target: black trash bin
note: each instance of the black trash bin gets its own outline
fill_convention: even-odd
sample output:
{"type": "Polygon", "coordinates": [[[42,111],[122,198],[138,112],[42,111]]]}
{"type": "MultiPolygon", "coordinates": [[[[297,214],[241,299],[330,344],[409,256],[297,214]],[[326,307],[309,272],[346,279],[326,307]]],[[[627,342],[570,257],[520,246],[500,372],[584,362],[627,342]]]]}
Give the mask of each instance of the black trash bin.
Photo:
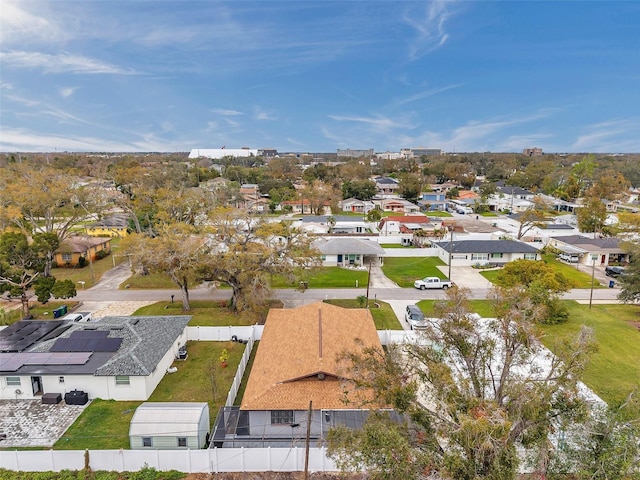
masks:
{"type": "Polygon", "coordinates": [[[609,288],[613,288],[615,284],[615,281],[614,280],[610,280],[609,283],[609,288]]]}

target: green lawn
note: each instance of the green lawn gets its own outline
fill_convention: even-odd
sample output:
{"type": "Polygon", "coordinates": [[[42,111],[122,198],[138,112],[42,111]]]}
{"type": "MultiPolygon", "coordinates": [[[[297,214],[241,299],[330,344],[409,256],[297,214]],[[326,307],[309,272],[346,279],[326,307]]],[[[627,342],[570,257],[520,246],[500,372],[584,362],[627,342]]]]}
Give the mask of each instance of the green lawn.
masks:
{"type": "MultiPolygon", "coordinates": [[[[339,267],[319,267],[308,272],[302,277],[307,283],[307,288],[355,288],[357,283],[357,287],[366,287],[368,278],[368,271],[343,268],[339,267]]],[[[298,280],[292,282],[282,276],[274,275],[271,279],[271,288],[299,288],[300,284],[298,280]]]]}
{"type": "MultiPolygon", "coordinates": [[[[558,261],[553,254],[545,254],[543,257],[543,261],[547,264],[552,266],[575,284],[575,288],[586,289],[591,288],[591,276],[583,272],[568,264],[558,261]]],[[[484,270],[480,272],[481,275],[494,284],[496,278],[500,273],[502,269],[496,269],[494,270],[484,270]]],[[[596,279],[594,283],[594,288],[604,288],[596,279]]]]}
{"type": "Polygon", "coordinates": [[[428,211],[430,212],[425,212],[426,215],[430,217],[452,217],[452,216],[449,212],[441,211],[428,211]]]}
{"type": "Polygon", "coordinates": [[[430,276],[436,276],[442,279],[447,277],[436,267],[439,265],[445,265],[438,257],[429,257],[419,258],[413,257],[409,258],[389,257],[384,259],[384,264],[382,268],[385,275],[401,287],[406,288],[413,287],[414,280],[430,276]]]}
{"type": "MultiPolygon", "coordinates": [[[[63,305],[67,305],[69,313],[72,308],[78,304],[78,301],[68,300],[66,301],[51,301],[44,304],[37,302],[29,302],[30,308],[30,313],[33,319],[41,320],[54,319],[53,310],[63,305]]],[[[21,308],[17,308],[5,312],[4,320],[0,320],[0,325],[10,325],[18,321],[22,318],[22,312],[21,308]]],[[[14,300],[16,305],[20,304],[19,300],[14,300]]]]}
{"type": "Polygon", "coordinates": [[[622,402],[632,389],[640,386],[640,311],[640,307],[632,305],[620,305],[616,304],[594,305],[589,309],[588,305],[582,305],[572,301],[567,301],[570,315],[567,323],[559,325],[548,325],[542,326],[544,333],[543,343],[552,350],[557,340],[565,336],[577,333],[582,324],[594,329],[599,350],[593,355],[584,377],[584,382],[606,401],[616,403],[622,402]]]}
{"type": "MultiPolygon", "coordinates": [[[[373,318],[377,330],[402,330],[403,328],[399,322],[393,310],[389,304],[381,301],[376,302],[370,298],[369,303],[369,308],[373,318]]],[[[333,299],[327,300],[325,302],[345,308],[362,308],[357,299],[333,299]]]]}
{"type": "MultiPolygon", "coordinates": [[[[168,315],[192,315],[193,317],[188,325],[193,326],[221,326],[244,325],[253,325],[257,323],[261,320],[261,315],[248,312],[235,313],[226,308],[226,302],[208,301],[190,301],[191,310],[185,311],[182,310],[182,303],[178,298],[174,303],[168,302],[160,302],[140,308],[133,315],[139,316],[168,315]]],[[[271,306],[274,308],[282,308],[282,302],[277,300],[272,302],[271,306]]]]}
{"type": "Polygon", "coordinates": [[[484,212],[480,213],[480,216],[487,217],[497,217],[498,215],[497,213],[490,211],[488,212],[484,212]]]}
{"type": "MultiPolygon", "coordinates": [[[[573,288],[580,288],[584,289],[591,288],[591,275],[590,275],[579,270],[574,266],[562,262],[556,259],[554,254],[543,254],[543,260],[546,264],[554,266],[558,272],[562,273],[566,277],[574,282],[576,286],[573,288]]],[[[594,288],[603,288],[603,286],[595,279],[594,284],[594,288]]]]}
{"type": "MultiPolygon", "coordinates": [[[[173,365],[178,368],[177,372],[165,376],[148,400],[154,402],[208,402],[210,411],[210,422],[212,426],[218,410],[224,403],[246,345],[233,342],[199,342],[187,342],[188,358],[183,361],[175,361],[173,365]],[[226,368],[220,365],[219,356],[225,347],[229,355],[226,368]]],[[[76,421],[54,445],[55,449],[129,449],[129,440],[128,436],[129,424],[135,410],[142,402],[119,402],[111,400],[94,399],[76,421]]]]}
{"type": "MultiPolygon", "coordinates": [[[[469,300],[471,310],[485,318],[489,318],[494,317],[495,313],[493,308],[492,301],[488,300],[469,300]]],[[[422,300],[417,303],[419,307],[427,317],[435,317],[434,308],[437,300],[422,300]]]]}

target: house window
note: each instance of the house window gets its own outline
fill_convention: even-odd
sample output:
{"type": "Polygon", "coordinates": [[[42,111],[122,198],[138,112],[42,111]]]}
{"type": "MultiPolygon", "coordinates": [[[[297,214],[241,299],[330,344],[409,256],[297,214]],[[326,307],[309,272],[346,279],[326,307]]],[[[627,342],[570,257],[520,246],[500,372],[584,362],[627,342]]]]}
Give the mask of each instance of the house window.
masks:
{"type": "Polygon", "coordinates": [[[294,415],[292,410],[279,410],[277,411],[271,411],[271,424],[292,424],[294,421],[294,415]]]}
{"type": "Polygon", "coordinates": [[[502,253],[491,253],[491,258],[503,258],[504,254],[502,253]]]}
{"type": "Polygon", "coordinates": [[[321,257],[321,259],[323,262],[326,261],[326,255],[322,254],[321,257]]]}
{"type": "Polygon", "coordinates": [[[185,437],[178,437],[177,440],[177,446],[180,447],[187,447],[187,438],[185,437]]]}
{"type": "Polygon", "coordinates": [[[17,387],[21,386],[21,381],[20,377],[12,376],[10,377],[6,377],[6,383],[7,387],[13,387],[11,386],[17,387]]]}
{"type": "Polygon", "coordinates": [[[72,259],[72,254],[70,253],[62,253],[62,260],[65,262],[70,262],[72,259]]]}
{"type": "Polygon", "coordinates": [[[537,254],[533,253],[525,253],[524,255],[524,259],[527,260],[536,260],[537,254]]]}
{"type": "Polygon", "coordinates": [[[59,382],[60,384],[64,384],[65,383],[65,379],[64,376],[59,376],[59,382]]]}
{"type": "Polygon", "coordinates": [[[489,259],[489,255],[487,254],[472,254],[471,256],[471,260],[487,260],[489,259]]]}
{"type": "Polygon", "coordinates": [[[152,438],[150,437],[143,437],[142,440],[142,446],[145,447],[152,447],[152,438]]]}
{"type": "Polygon", "coordinates": [[[116,385],[130,385],[130,380],[129,376],[117,376],[116,375],[115,380],[116,385]]]}

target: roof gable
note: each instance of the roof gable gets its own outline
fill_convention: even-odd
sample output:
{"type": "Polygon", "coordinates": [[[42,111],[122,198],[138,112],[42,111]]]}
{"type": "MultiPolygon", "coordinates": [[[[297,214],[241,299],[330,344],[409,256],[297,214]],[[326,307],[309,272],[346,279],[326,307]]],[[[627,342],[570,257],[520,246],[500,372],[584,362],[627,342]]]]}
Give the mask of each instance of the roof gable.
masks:
{"type": "Polygon", "coordinates": [[[246,410],[307,409],[309,400],[313,401],[315,408],[344,408],[344,373],[337,356],[344,351],[361,351],[364,347],[382,348],[370,311],[363,309],[347,309],[320,302],[292,309],[271,309],[268,315],[244,396],[241,408],[246,410]]]}

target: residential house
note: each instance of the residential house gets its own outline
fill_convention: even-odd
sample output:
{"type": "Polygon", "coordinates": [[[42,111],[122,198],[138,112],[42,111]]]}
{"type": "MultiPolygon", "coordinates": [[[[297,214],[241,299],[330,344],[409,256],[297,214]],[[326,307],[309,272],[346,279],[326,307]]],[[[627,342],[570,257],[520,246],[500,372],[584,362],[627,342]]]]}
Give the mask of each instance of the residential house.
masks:
{"type": "Polygon", "coordinates": [[[526,243],[515,240],[455,240],[435,243],[438,248],[438,257],[447,264],[451,263],[452,266],[472,266],[478,264],[483,265],[487,264],[496,265],[503,265],[511,261],[519,259],[536,260],[540,258],[539,252],[536,247],[526,243]]]}
{"type": "Polygon", "coordinates": [[[420,194],[420,198],[417,203],[423,211],[446,211],[447,209],[448,200],[446,197],[445,193],[432,191],[430,192],[423,192],[420,194]]]}
{"type": "Polygon", "coordinates": [[[191,316],[171,316],[143,317],[106,317],[90,323],[56,320],[41,321],[33,320],[21,320],[0,331],[0,399],[35,399],[46,393],[65,393],[75,390],[86,392],[89,399],[96,398],[120,400],[147,400],[176,358],[179,348],[185,345],[187,339],[186,328],[191,316]]]}
{"type": "Polygon", "coordinates": [[[370,228],[368,222],[365,222],[361,217],[347,216],[313,215],[306,215],[297,220],[293,223],[297,226],[310,233],[323,234],[350,234],[350,235],[367,233],[370,228]]]}
{"type": "Polygon", "coordinates": [[[130,444],[130,449],[151,449],[156,450],[197,449],[206,448],[207,444],[210,425],[209,407],[207,403],[193,402],[146,402],[138,406],[130,422],[129,432],[130,444]]]}
{"type": "MultiPolygon", "coordinates": [[[[294,214],[312,214],[312,206],[311,202],[307,199],[299,199],[295,200],[290,200],[281,202],[281,210],[290,210],[294,214]]],[[[321,205],[321,213],[326,214],[331,214],[330,202],[326,201],[321,205]]]]}
{"type": "Polygon", "coordinates": [[[54,255],[54,261],[58,267],[70,267],[81,266],[87,263],[92,262],[109,254],[111,250],[111,237],[72,236],[64,240],[54,255]]]}
{"type": "Polygon", "coordinates": [[[128,236],[129,232],[129,218],[125,215],[112,215],[89,225],[85,227],[86,234],[90,236],[103,237],[122,238],[128,236]]]}
{"type": "Polygon", "coordinates": [[[381,199],[374,199],[373,201],[376,206],[381,210],[385,212],[404,213],[404,214],[417,213],[421,212],[419,206],[408,201],[400,198],[385,198],[381,199]]]}
{"type": "Polygon", "coordinates": [[[564,254],[573,257],[571,261],[590,265],[594,264],[604,266],[612,264],[624,264],[629,262],[629,255],[620,246],[620,241],[616,238],[589,238],[582,235],[553,236],[549,244],[564,254]]]}
{"type": "Polygon", "coordinates": [[[366,349],[377,349],[383,356],[383,350],[369,309],[347,309],[321,302],[291,309],[271,309],[268,314],[240,408],[227,408],[220,412],[215,424],[212,446],[292,445],[297,440],[303,442],[307,438],[315,444],[323,439],[329,428],[339,424],[355,427],[363,424],[368,412],[362,408],[363,402],[373,402],[372,407],[383,407],[368,390],[354,388],[348,372],[348,362],[339,356],[347,352],[358,353],[366,349]]]}
{"type": "Polygon", "coordinates": [[[440,236],[439,230],[443,229],[442,219],[438,217],[430,217],[423,215],[408,215],[404,216],[390,216],[382,218],[378,225],[380,236],[385,236],[403,234],[412,234],[418,231],[422,231],[428,234],[433,233],[433,236],[440,236]]]}
{"type": "Polygon", "coordinates": [[[377,265],[381,265],[384,254],[384,249],[375,241],[353,238],[336,238],[324,239],[317,240],[313,244],[314,248],[320,251],[323,266],[360,266],[372,264],[377,265]]]}
{"type": "Polygon", "coordinates": [[[343,212],[361,213],[364,215],[366,214],[375,208],[374,202],[369,200],[365,201],[354,198],[349,198],[339,202],[339,205],[343,212]]]}
{"type": "Polygon", "coordinates": [[[384,198],[396,197],[398,195],[399,187],[399,183],[396,179],[389,177],[377,177],[373,179],[376,185],[377,193],[377,197],[384,198]]]}

